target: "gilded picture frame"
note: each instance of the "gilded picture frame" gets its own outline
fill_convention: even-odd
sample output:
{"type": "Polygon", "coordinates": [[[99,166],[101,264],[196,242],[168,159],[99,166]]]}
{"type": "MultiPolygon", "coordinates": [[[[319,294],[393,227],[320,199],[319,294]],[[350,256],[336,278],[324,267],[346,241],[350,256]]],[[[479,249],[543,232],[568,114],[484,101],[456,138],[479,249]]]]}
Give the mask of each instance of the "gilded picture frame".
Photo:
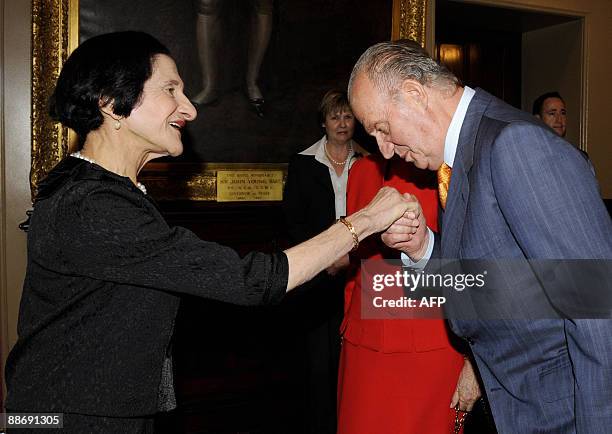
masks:
{"type": "MultiPolygon", "coordinates": [[[[74,134],[66,128],[50,120],[47,114],[48,100],[63,64],[69,54],[79,45],[79,0],[32,0],[32,123],[31,166],[30,185],[33,199],[40,182],[53,167],[70,152],[75,140],[74,134]]],[[[161,200],[217,201],[217,172],[221,170],[242,171],[283,171],[286,175],[286,163],[243,163],[227,162],[205,163],[191,163],[153,162],[148,165],[141,178],[155,198],[161,200]]],[[[392,0],[391,39],[409,38],[419,41],[424,46],[427,0],[392,0]]]]}

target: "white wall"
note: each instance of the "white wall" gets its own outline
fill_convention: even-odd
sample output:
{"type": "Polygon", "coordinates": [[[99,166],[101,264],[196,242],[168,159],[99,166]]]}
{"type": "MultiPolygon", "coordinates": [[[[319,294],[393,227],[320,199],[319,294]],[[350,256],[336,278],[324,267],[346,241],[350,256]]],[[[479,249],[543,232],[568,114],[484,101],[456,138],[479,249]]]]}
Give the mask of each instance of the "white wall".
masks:
{"type": "Polygon", "coordinates": [[[16,328],[19,303],[26,261],[26,235],[17,228],[18,224],[25,220],[25,211],[31,207],[29,184],[30,152],[30,122],[31,66],[30,49],[31,27],[31,2],[24,0],[0,0],[0,17],[2,21],[2,32],[0,36],[2,74],[0,78],[1,95],[0,100],[1,114],[0,125],[0,325],[2,352],[2,383],[3,381],[4,363],[8,350],[16,340],[16,328]]]}

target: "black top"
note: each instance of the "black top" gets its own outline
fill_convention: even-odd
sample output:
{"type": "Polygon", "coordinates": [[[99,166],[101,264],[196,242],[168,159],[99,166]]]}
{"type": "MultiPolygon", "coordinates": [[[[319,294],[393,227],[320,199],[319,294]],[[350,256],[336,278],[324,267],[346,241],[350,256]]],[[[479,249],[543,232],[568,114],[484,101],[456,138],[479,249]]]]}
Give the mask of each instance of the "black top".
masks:
{"type": "Polygon", "coordinates": [[[283,204],[290,241],[294,244],[302,242],[318,234],[332,225],[336,219],[335,206],[335,197],[328,167],[319,161],[312,155],[295,154],[290,159],[288,169],[288,175],[285,188],[283,204]]]}
{"type": "Polygon", "coordinates": [[[107,171],[99,166],[74,158],[67,158],[54,169],[40,187],[28,235],[28,263],[20,309],[18,328],[19,338],[7,361],[6,374],[8,393],[6,407],[14,411],[47,412],[71,412],[98,415],[131,417],[156,413],[159,407],[158,398],[164,362],[170,342],[181,292],[241,305],[255,305],[276,302],[285,294],[288,276],[288,262],[283,252],[272,255],[253,253],[241,258],[232,249],[201,240],[191,232],[181,227],[169,227],[150,198],[144,194],[128,179],[107,171]]]}
{"type": "MultiPolygon", "coordinates": [[[[289,161],[287,181],[285,187],[283,205],[290,244],[294,245],[309,239],[330,227],[336,221],[335,196],[328,166],[316,160],[314,155],[294,154],[289,161]]],[[[332,276],[324,271],[309,281],[290,293],[285,300],[285,306],[290,312],[295,323],[307,330],[313,330],[330,321],[339,324],[330,326],[338,330],[343,311],[343,291],[345,280],[344,272],[332,276]]]]}

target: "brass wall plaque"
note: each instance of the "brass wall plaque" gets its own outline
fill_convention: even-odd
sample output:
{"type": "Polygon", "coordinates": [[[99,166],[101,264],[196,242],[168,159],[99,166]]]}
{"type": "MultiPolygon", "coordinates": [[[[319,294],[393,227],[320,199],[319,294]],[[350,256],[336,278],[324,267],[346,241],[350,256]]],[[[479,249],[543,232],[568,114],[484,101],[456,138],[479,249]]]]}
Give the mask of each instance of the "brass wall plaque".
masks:
{"type": "Polygon", "coordinates": [[[244,201],[280,201],[283,197],[283,171],[237,171],[221,170],[217,172],[217,202],[244,201]]]}

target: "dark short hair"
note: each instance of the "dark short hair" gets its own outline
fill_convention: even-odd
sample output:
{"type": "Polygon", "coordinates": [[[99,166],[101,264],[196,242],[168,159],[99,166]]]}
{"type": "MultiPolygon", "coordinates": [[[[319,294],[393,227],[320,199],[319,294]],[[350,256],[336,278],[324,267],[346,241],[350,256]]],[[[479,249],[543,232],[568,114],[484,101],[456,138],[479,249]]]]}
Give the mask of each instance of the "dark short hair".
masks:
{"type": "Polygon", "coordinates": [[[320,124],[324,123],[328,114],[346,111],[347,112],[352,112],[346,92],[334,89],[328,91],[323,97],[319,107],[318,118],[320,124]]]}
{"type": "Polygon", "coordinates": [[[552,92],[547,92],[543,94],[536,98],[533,104],[532,111],[532,115],[541,115],[541,113],[544,101],[549,98],[557,98],[561,100],[565,105],[565,101],[557,91],[550,91],[552,92]]]}
{"type": "Polygon", "coordinates": [[[129,116],[134,107],[139,103],[145,82],[152,76],[154,57],[160,54],[169,55],[169,50],[159,41],[147,33],[132,31],[125,31],[99,35],[88,39],[78,46],[65,62],[50,100],[49,111],[51,118],[74,130],[82,143],[88,133],[99,128],[104,122],[100,107],[112,102],[114,115],[129,116]]]}

